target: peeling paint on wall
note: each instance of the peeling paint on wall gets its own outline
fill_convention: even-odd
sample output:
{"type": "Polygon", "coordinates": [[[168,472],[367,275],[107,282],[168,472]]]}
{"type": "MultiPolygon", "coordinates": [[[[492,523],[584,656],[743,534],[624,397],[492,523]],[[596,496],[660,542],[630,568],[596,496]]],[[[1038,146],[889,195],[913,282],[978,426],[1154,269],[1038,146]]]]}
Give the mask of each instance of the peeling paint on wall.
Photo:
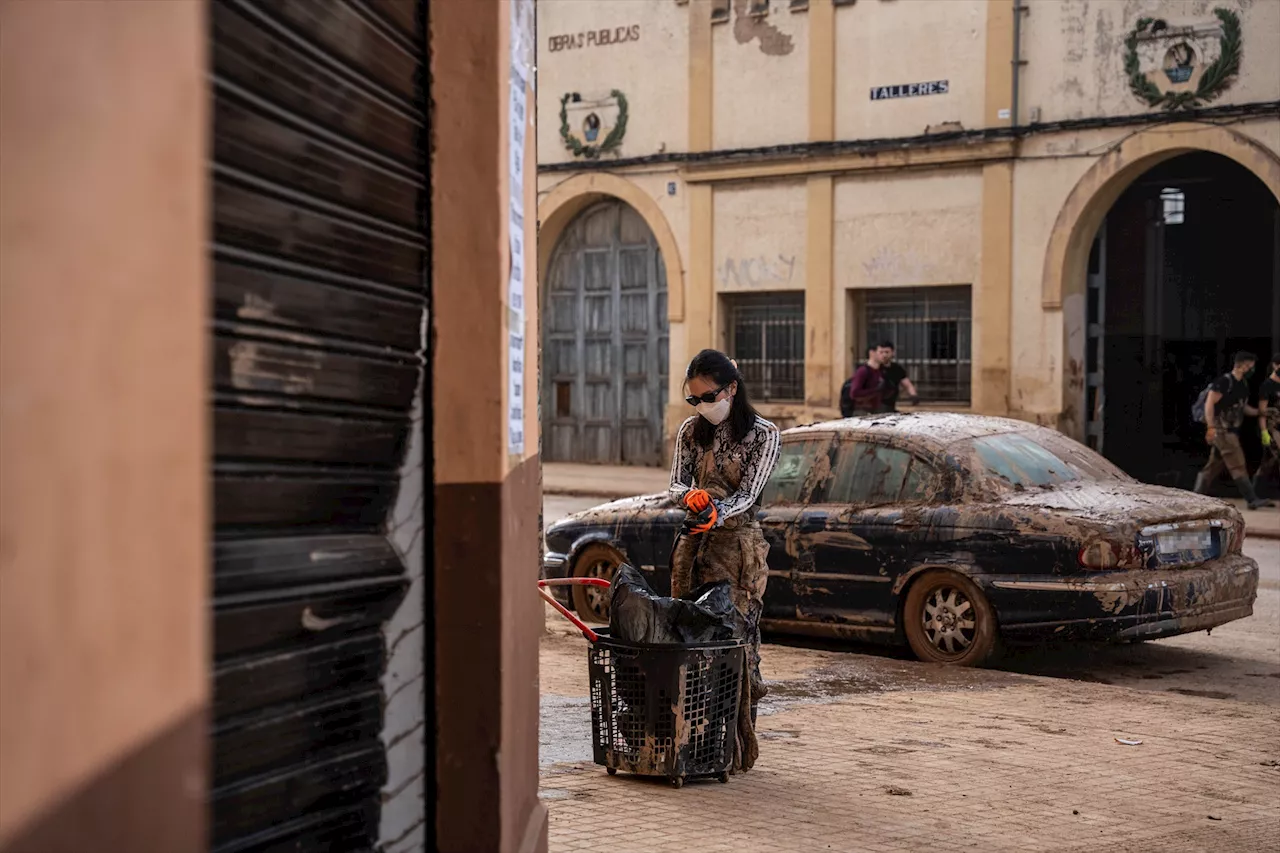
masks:
{"type": "Polygon", "coordinates": [[[748,0],[734,0],[734,16],[733,32],[735,40],[740,44],[747,44],[754,40],[759,40],[761,53],[773,56],[789,55],[795,49],[792,36],[784,33],[775,25],[769,22],[767,15],[750,14],[748,0]]]}

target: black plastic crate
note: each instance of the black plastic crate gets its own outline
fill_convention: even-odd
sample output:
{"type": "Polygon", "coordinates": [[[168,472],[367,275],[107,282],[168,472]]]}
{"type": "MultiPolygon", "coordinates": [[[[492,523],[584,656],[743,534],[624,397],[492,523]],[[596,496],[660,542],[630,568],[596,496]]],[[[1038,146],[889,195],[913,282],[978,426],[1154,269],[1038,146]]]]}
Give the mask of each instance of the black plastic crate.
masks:
{"type": "Polygon", "coordinates": [[[591,691],[594,760],[612,774],[620,770],[636,774],[665,776],[678,788],[687,778],[716,777],[725,782],[734,757],[738,709],[746,643],[740,640],[694,645],[648,645],[615,641],[602,632],[589,649],[589,675],[591,691]]]}

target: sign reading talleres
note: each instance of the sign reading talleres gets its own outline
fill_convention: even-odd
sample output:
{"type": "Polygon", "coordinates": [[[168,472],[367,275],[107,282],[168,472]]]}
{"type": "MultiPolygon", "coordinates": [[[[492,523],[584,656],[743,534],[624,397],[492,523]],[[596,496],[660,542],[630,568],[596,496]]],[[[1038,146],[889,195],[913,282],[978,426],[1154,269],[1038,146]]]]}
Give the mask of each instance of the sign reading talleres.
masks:
{"type": "Polygon", "coordinates": [[[870,91],[870,100],[881,100],[930,95],[949,94],[949,81],[944,80],[919,83],[872,87],[870,91]]]}
{"type": "Polygon", "coordinates": [[[557,52],[568,49],[579,49],[585,47],[600,47],[620,44],[639,40],[640,32],[640,24],[550,36],[548,40],[548,48],[550,52],[557,52]]]}

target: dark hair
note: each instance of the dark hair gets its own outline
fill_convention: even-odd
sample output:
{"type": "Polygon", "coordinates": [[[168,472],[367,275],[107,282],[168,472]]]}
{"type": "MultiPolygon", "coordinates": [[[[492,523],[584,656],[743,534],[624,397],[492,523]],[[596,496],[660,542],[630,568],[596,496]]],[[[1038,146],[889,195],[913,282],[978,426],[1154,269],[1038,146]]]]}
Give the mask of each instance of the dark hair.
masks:
{"type": "Polygon", "coordinates": [[[1257,357],[1255,354],[1245,351],[1240,351],[1235,354],[1234,361],[1234,365],[1238,366],[1248,362],[1257,362],[1257,357]]]}
{"type": "Polygon", "coordinates": [[[879,344],[879,348],[886,348],[891,350],[895,350],[894,343],[890,340],[884,340],[879,344]]]}
{"type": "MultiPolygon", "coordinates": [[[[745,383],[739,371],[727,355],[717,350],[704,349],[691,360],[687,369],[685,383],[696,377],[705,377],[711,380],[717,388],[737,382],[737,389],[733,398],[728,419],[734,441],[742,442],[755,424],[757,413],[750,401],[745,383]]],[[[705,449],[711,445],[715,428],[706,418],[698,417],[694,427],[694,440],[705,449]]]]}
{"type": "Polygon", "coordinates": [[[869,344],[866,348],[867,355],[874,351],[878,351],[881,345],[878,344],[869,344]]]}
{"type": "Polygon", "coordinates": [[[1271,363],[1272,365],[1276,365],[1280,364],[1280,353],[1277,353],[1272,356],[1271,363]]]}

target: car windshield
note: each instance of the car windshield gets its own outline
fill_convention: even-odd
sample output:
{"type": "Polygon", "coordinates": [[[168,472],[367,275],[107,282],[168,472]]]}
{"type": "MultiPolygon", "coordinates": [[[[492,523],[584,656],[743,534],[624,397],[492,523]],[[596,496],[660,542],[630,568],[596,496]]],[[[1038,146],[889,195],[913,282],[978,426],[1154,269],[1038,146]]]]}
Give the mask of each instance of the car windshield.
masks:
{"type": "Polygon", "coordinates": [[[1022,487],[1049,486],[1082,479],[1081,474],[1051,451],[1026,435],[1016,433],[995,435],[974,440],[973,446],[987,474],[995,480],[1022,487]]]}

